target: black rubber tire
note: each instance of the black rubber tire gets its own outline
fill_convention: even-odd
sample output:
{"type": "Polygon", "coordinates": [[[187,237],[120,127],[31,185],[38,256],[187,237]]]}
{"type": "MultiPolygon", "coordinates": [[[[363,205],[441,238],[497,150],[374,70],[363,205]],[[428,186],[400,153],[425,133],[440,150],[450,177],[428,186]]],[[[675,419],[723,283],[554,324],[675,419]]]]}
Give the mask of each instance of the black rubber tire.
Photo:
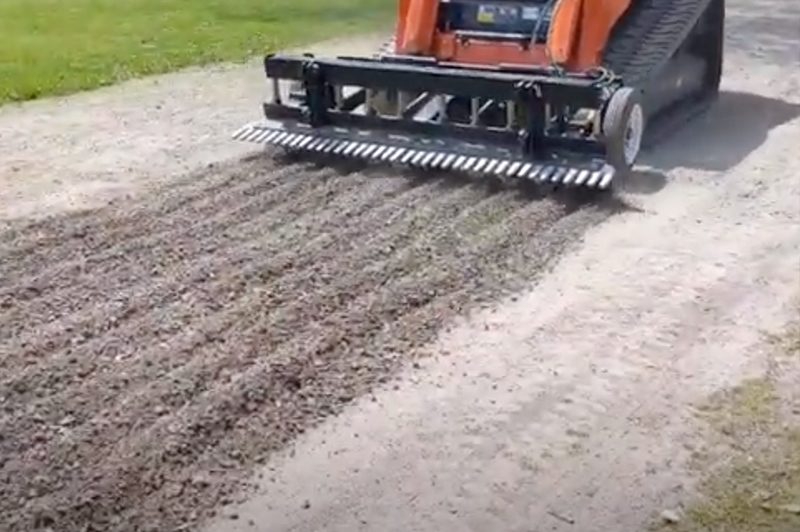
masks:
{"type": "Polygon", "coordinates": [[[608,103],[604,112],[602,126],[607,162],[615,168],[616,174],[615,180],[626,181],[635,163],[639,152],[646,125],[644,120],[645,114],[642,106],[641,91],[631,87],[623,87],[614,93],[608,103]],[[629,135],[638,135],[636,151],[632,156],[627,153],[629,135]],[[633,116],[638,113],[638,117],[633,116]]]}
{"type": "Polygon", "coordinates": [[[724,62],[725,20],[726,11],[725,0],[713,0],[705,16],[708,17],[709,32],[708,39],[708,47],[705,51],[709,66],[704,85],[704,89],[708,95],[714,96],[719,92],[723,71],[724,62]]]}

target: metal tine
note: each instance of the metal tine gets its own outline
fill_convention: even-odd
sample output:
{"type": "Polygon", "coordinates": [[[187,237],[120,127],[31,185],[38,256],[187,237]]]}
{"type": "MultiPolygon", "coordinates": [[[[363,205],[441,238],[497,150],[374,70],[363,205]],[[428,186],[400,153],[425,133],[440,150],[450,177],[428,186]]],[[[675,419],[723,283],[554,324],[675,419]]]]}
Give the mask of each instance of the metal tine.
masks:
{"type": "Polygon", "coordinates": [[[522,178],[527,176],[529,171],[533,167],[533,163],[524,163],[517,173],[516,177],[522,178]]]}
{"type": "Polygon", "coordinates": [[[314,151],[319,152],[325,152],[330,145],[335,143],[337,141],[335,141],[331,139],[324,138],[321,143],[320,143],[315,146],[314,151]]]}
{"type": "Polygon", "coordinates": [[[257,135],[254,142],[267,144],[269,138],[276,135],[276,131],[272,130],[264,130],[257,135]]]}
{"type": "Polygon", "coordinates": [[[371,158],[374,160],[380,158],[381,156],[389,147],[385,145],[379,145],[377,149],[371,154],[371,158]]]}
{"type": "Polygon", "coordinates": [[[322,138],[314,136],[310,136],[309,142],[308,140],[303,147],[306,151],[313,151],[314,147],[320,144],[323,140],[322,138]]]}
{"type": "Polygon", "coordinates": [[[370,157],[373,152],[380,146],[375,144],[369,144],[366,149],[362,152],[361,157],[366,159],[370,157]]]}
{"type": "Polygon", "coordinates": [[[508,177],[515,176],[522,164],[522,162],[518,161],[514,161],[509,167],[507,171],[506,172],[506,176],[508,177]]]}
{"type": "Polygon", "coordinates": [[[355,147],[349,154],[350,158],[355,158],[359,157],[362,152],[366,149],[367,146],[368,145],[362,142],[358,142],[355,147]]]}
{"type": "Polygon", "coordinates": [[[297,133],[293,133],[291,134],[290,134],[279,142],[278,144],[283,147],[288,145],[294,141],[297,137],[297,133]]]}
{"type": "Polygon", "coordinates": [[[575,179],[575,184],[578,186],[582,186],[591,173],[589,170],[585,170],[580,171],[580,172],[576,180],[575,179]]]}
{"type": "Polygon", "coordinates": [[[389,160],[393,163],[400,159],[405,155],[408,150],[405,148],[399,148],[391,157],[389,160]]]}
{"type": "Polygon", "coordinates": [[[302,141],[302,135],[298,134],[294,134],[294,136],[288,139],[283,142],[282,146],[287,149],[293,149],[294,145],[300,141],[301,139],[302,141]]]}
{"type": "Polygon", "coordinates": [[[409,149],[400,160],[401,165],[402,164],[407,164],[412,158],[416,156],[418,152],[417,151],[413,149],[409,149]]]}
{"type": "Polygon", "coordinates": [[[474,168],[474,172],[481,172],[481,171],[489,160],[488,158],[481,158],[477,165],[474,168]]]}
{"type": "Polygon", "coordinates": [[[467,157],[463,155],[459,155],[455,161],[452,165],[452,167],[456,170],[461,170],[464,164],[467,160],[467,157]]]}
{"type": "Polygon", "coordinates": [[[568,171],[568,168],[564,167],[558,167],[555,171],[550,178],[551,183],[561,183],[568,171]]]}
{"type": "Polygon", "coordinates": [[[587,183],[587,186],[594,188],[600,181],[602,177],[603,173],[602,171],[596,171],[592,173],[591,177],[587,183]]]}
{"type": "Polygon", "coordinates": [[[325,149],[333,140],[325,137],[320,137],[318,142],[314,143],[309,147],[314,151],[319,152],[325,149]]]}
{"type": "Polygon", "coordinates": [[[606,171],[598,187],[599,189],[605,190],[609,188],[613,180],[614,176],[614,171],[606,171]]]}
{"type": "Polygon", "coordinates": [[[254,128],[250,130],[242,137],[242,141],[243,140],[247,142],[251,142],[256,138],[257,138],[260,133],[260,130],[254,128]]]}
{"type": "Polygon", "coordinates": [[[299,143],[297,147],[301,149],[305,150],[310,143],[315,140],[315,136],[307,136],[303,141],[299,143]]]}
{"type": "Polygon", "coordinates": [[[566,175],[564,176],[563,183],[565,185],[571,185],[577,175],[579,171],[578,169],[574,168],[570,168],[566,175]]]}
{"type": "Polygon", "coordinates": [[[444,152],[439,152],[436,156],[431,162],[431,166],[433,169],[437,169],[442,165],[443,161],[447,158],[448,154],[444,152]]]}
{"type": "Polygon", "coordinates": [[[383,161],[388,161],[397,150],[397,148],[393,146],[387,146],[387,148],[382,154],[380,158],[383,161]]]}
{"type": "Polygon", "coordinates": [[[499,176],[500,175],[505,171],[508,166],[509,166],[510,162],[509,160],[501,160],[500,162],[495,169],[495,175],[499,176]]]}
{"type": "Polygon", "coordinates": [[[288,137],[289,133],[285,132],[278,131],[276,135],[268,135],[265,139],[264,143],[275,145],[284,140],[288,137]]]}
{"type": "Polygon", "coordinates": [[[369,146],[369,144],[364,143],[360,143],[357,147],[352,153],[352,157],[358,158],[361,157],[362,153],[364,153],[369,146]]]}
{"type": "Polygon", "coordinates": [[[332,143],[328,145],[323,149],[323,153],[327,155],[335,151],[345,142],[339,139],[335,139],[332,143]]]}
{"type": "Polygon", "coordinates": [[[422,163],[421,163],[423,167],[428,169],[432,169],[432,166],[433,162],[438,155],[438,152],[432,151],[423,159],[422,163]]]}
{"type": "Polygon", "coordinates": [[[287,136],[289,135],[289,133],[284,131],[279,133],[276,137],[272,139],[271,144],[276,145],[287,136]]]}
{"type": "Polygon", "coordinates": [[[324,137],[320,137],[318,140],[309,145],[308,149],[315,152],[319,152],[330,143],[330,139],[324,137]]]}
{"type": "Polygon", "coordinates": [[[442,162],[441,165],[440,165],[442,169],[448,170],[452,167],[453,162],[459,157],[455,154],[450,153],[442,162]]]}
{"type": "Polygon", "coordinates": [[[280,145],[281,142],[289,136],[289,132],[281,132],[278,136],[273,139],[271,143],[274,145],[280,145]]]}
{"type": "Polygon", "coordinates": [[[432,167],[432,162],[437,156],[437,152],[429,152],[429,154],[421,161],[421,165],[424,167],[432,167]]]}
{"type": "Polygon", "coordinates": [[[255,137],[254,142],[261,143],[265,143],[265,139],[275,134],[275,130],[264,130],[259,132],[259,134],[255,137]]]}
{"type": "Polygon", "coordinates": [[[284,147],[289,148],[301,139],[303,135],[298,133],[293,133],[288,137],[281,142],[281,146],[284,147]]]}
{"type": "Polygon", "coordinates": [[[316,147],[320,145],[324,142],[324,138],[314,136],[311,140],[304,148],[307,151],[316,151],[316,147]]]}
{"type": "Polygon", "coordinates": [[[239,140],[243,138],[247,132],[248,132],[253,128],[250,126],[245,126],[240,128],[233,133],[232,138],[236,140],[239,140]]]}
{"type": "Polygon", "coordinates": [[[469,157],[467,161],[464,164],[462,168],[463,170],[468,172],[471,171],[473,166],[478,159],[477,158],[473,156],[474,157],[469,157]]]}
{"type": "Polygon", "coordinates": [[[361,150],[364,146],[363,143],[357,142],[353,142],[352,145],[347,148],[343,151],[343,155],[350,157],[353,157],[357,151],[361,150]]]}
{"type": "Polygon", "coordinates": [[[427,153],[426,151],[421,151],[411,160],[411,164],[416,166],[426,157],[427,153]]]}
{"type": "Polygon", "coordinates": [[[543,173],[547,171],[550,167],[537,164],[533,165],[528,174],[527,177],[530,180],[535,180],[539,179],[540,180],[543,173]]]}
{"type": "Polygon", "coordinates": [[[334,149],[334,154],[338,156],[344,156],[344,155],[346,151],[351,149],[352,146],[355,146],[356,143],[352,141],[343,141],[343,142],[335,151],[334,149]]]}
{"type": "Polygon", "coordinates": [[[298,149],[303,140],[305,140],[305,136],[301,134],[294,139],[289,143],[287,143],[287,147],[291,149],[298,149]]]}
{"type": "MultiPolygon", "coordinates": [[[[247,139],[254,131],[258,131],[254,128],[250,127],[246,127],[241,129],[241,130],[237,132],[237,137],[235,137],[239,140],[242,140],[247,139]]],[[[279,134],[282,131],[278,130],[279,134]]]]}
{"type": "Polygon", "coordinates": [[[333,152],[336,156],[344,155],[346,150],[350,150],[351,146],[355,146],[355,142],[351,141],[343,141],[342,144],[337,147],[333,152]]]}
{"type": "Polygon", "coordinates": [[[344,150],[350,143],[349,141],[341,140],[339,140],[337,145],[334,145],[334,147],[331,151],[330,153],[336,156],[341,156],[344,150]]]}
{"type": "Polygon", "coordinates": [[[494,169],[498,163],[499,161],[496,159],[491,159],[487,166],[484,168],[483,172],[488,175],[492,174],[494,169]]]}

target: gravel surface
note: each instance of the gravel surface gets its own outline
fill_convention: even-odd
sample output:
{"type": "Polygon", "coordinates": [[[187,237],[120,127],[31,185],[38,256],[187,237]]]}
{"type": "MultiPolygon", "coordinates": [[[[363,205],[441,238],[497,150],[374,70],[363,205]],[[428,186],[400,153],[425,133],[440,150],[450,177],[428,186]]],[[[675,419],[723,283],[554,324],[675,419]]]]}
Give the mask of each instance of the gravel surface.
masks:
{"type": "MultiPolygon", "coordinates": [[[[260,519],[258,530],[464,530],[528,530],[533,521],[556,531],[580,529],[548,516],[550,511],[593,529],[636,529],[653,502],[672,508],[674,484],[686,480],[674,469],[687,428],[684,413],[694,399],[738,377],[751,360],[761,331],[777,323],[798,279],[798,170],[795,152],[800,123],[800,81],[786,62],[796,61],[798,10],[790,0],[730,1],[725,88],[714,112],[646,158],[653,171],[628,200],[637,210],[493,187],[357,167],[323,169],[312,164],[252,154],[252,147],[230,142],[229,132],[257,116],[265,85],[260,65],[194,70],[70,97],[0,108],[0,497],[1,531],[194,530],[215,513],[214,530],[230,532],[260,519]],[[509,293],[490,322],[482,318],[457,329],[434,350],[458,354],[425,369],[431,340],[454,320],[509,293]],[[260,463],[277,478],[239,510],[260,463]],[[387,380],[408,367],[432,375],[427,382],[387,380]],[[347,408],[343,416],[331,417],[357,399],[386,409],[347,408]],[[322,421],[343,421],[325,430],[307,430],[322,421]]],[[[377,39],[320,50],[355,54],[373,51],[377,39]]]]}
{"type": "Polygon", "coordinates": [[[325,169],[308,163],[254,156],[242,162],[214,166],[142,199],[118,201],[101,210],[61,215],[30,223],[14,223],[0,237],[0,405],[0,457],[0,528],[11,530],[168,530],[206,516],[216,505],[230,501],[245,473],[298,434],[391,375],[455,315],[538,276],[590,226],[600,224],[611,212],[610,208],[467,183],[415,176],[387,176],[371,169],[325,169]]]}

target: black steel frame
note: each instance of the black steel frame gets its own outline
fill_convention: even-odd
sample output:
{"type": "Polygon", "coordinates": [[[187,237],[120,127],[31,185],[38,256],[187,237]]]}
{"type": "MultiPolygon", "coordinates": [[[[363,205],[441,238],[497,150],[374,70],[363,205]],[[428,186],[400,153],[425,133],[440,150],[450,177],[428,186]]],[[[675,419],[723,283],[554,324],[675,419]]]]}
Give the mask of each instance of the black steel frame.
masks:
{"type": "Polygon", "coordinates": [[[622,80],[601,72],[577,73],[563,73],[551,68],[499,67],[495,69],[484,69],[454,64],[433,62],[429,59],[397,56],[386,58],[317,58],[309,56],[268,55],[263,63],[269,79],[302,81],[305,88],[305,105],[301,107],[286,106],[279,102],[265,103],[264,112],[268,119],[297,121],[315,127],[330,126],[375,128],[400,133],[442,134],[470,140],[505,144],[517,142],[523,153],[537,158],[552,150],[565,150],[593,154],[602,153],[604,148],[597,139],[578,138],[548,134],[545,119],[545,105],[554,110],[586,108],[602,110],[613,92],[622,85],[622,80]],[[400,91],[425,92],[469,98],[482,98],[515,102],[524,112],[525,126],[519,130],[480,128],[452,123],[436,123],[354,114],[347,109],[336,110],[330,96],[332,87],[355,86],[370,90],[391,89],[400,91]]]}

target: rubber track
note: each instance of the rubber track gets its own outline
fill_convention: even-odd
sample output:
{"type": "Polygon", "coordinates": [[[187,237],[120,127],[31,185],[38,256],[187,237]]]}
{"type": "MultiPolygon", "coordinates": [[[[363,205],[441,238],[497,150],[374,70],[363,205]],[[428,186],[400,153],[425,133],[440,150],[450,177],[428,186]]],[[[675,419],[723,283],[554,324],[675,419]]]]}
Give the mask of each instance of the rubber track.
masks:
{"type": "Polygon", "coordinates": [[[640,0],[633,5],[630,12],[612,36],[605,54],[605,64],[624,79],[627,84],[637,86],[647,82],[657,70],[667,63],[684,42],[687,36],[713,0],[640,0]]]}

